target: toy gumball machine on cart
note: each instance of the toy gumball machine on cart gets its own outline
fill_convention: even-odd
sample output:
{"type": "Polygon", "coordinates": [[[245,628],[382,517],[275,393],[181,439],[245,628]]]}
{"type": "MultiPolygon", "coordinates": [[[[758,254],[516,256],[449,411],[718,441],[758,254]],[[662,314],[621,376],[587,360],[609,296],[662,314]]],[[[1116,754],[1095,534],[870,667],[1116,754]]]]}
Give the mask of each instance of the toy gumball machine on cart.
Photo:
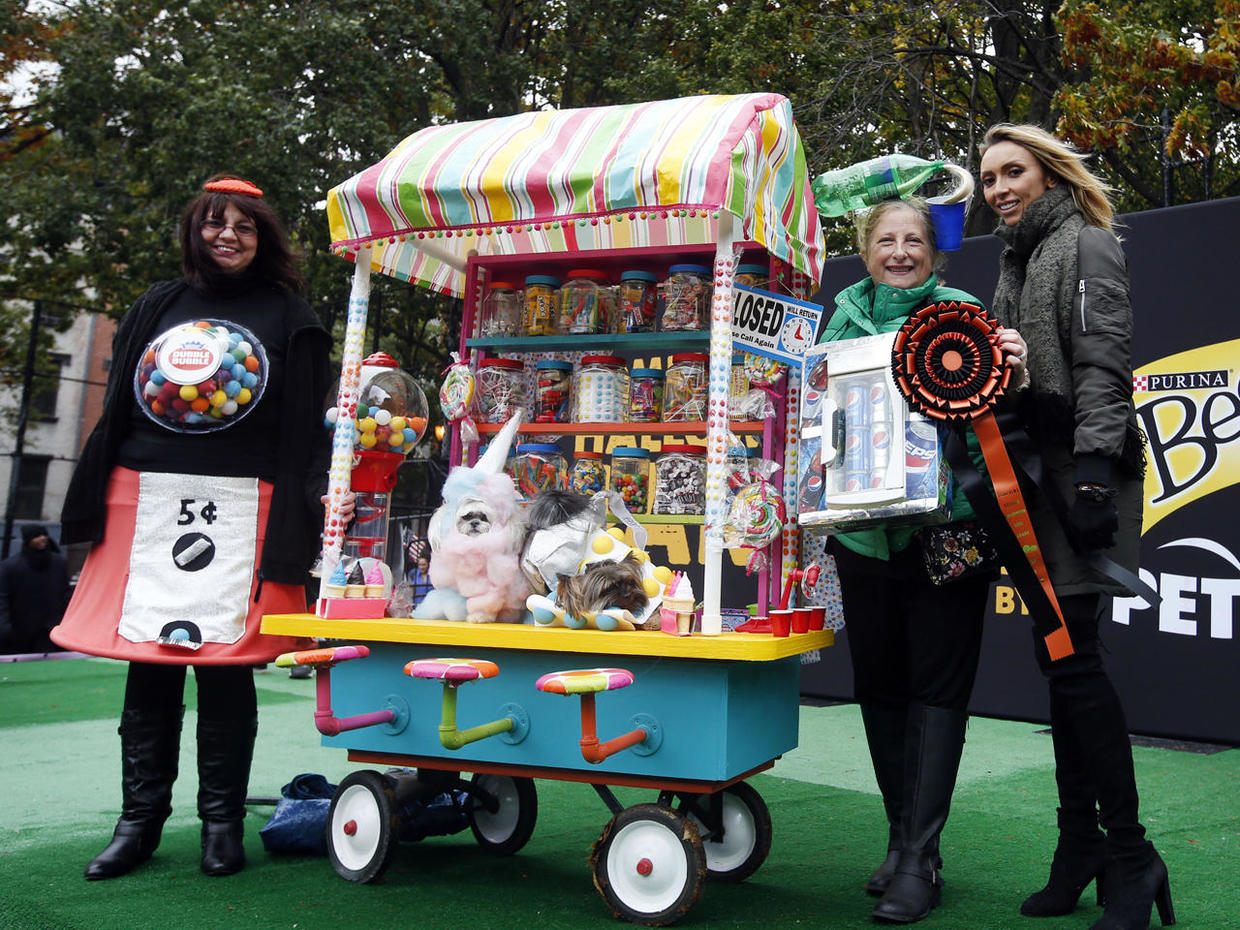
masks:
{"type": "MultiPolygon", "coordinates": [[[[324,616],[382,616],[394,583],[387,557],[391,494],[397,482],[397,470],[427,430],[428,406],[425,395],[414,379],[400,368],[391,356],[379,351],[362,360],[356,418],[357,436],[349,485],[355,496],[354,517],[345,534],[339,561],[334,570],[319,612],[324,616]]],[[[328,408],[325,422],[333,428],[339,412],[335,406],[328,408]]],[[[330,396],[336,398],[334,387],[330,396]]]]}

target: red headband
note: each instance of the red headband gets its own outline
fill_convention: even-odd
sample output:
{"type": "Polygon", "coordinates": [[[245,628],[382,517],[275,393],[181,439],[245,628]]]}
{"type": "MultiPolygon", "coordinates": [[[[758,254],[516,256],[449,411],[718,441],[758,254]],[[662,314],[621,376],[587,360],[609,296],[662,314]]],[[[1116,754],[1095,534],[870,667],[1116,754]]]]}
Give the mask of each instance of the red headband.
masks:
{"type": "Polygon", "coordinates": [[[250,182],[237,178],[225,178],[208,182],[203,185],[204,191],[242,195],[258,198],[262,197],[263,191],[250,182]]]}

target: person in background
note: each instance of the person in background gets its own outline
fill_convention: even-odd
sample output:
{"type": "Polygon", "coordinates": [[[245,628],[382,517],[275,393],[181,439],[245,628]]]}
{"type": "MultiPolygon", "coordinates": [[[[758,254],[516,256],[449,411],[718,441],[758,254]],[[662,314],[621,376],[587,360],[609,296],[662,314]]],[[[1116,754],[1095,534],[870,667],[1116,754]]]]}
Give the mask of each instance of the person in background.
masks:
{"type": "MultiPolygon", "coordinates": [[[[832,536],[826,546],[837,562],[855,692],[889,826],[887,857],[864,885],[869,893],[882,896],[872,915],[879,920],[904,923],[920,920],[941,902],[940,834],[946,822],[964,742],[968,704],[978,666],[986,599],[998,566],[936,586],[929,577],[915,526],[886,525],[832,536]]],[[[931,218],[924,200],[888,200],[857,216],[858,247],[870,276],[840,292],[820,343],[896,331],[912,314],[933,302],[951,300],[980,304],[972,295],[943,285],[933,271],[939,260],[931,218]]],[[[969,520],[974,513],[958,489],[953,502],[953,520],[969,520]]],[[[980,450],[970,432],[970,455],[981,465],[980,450]]]]}
{"type": "Polygon", "coordinates": [[[45,653],[59,649],[49,639],[49,631],[59,623],[64,613],[70,591],[67,562],[45,527],[38,524],[27,524],[20,527],[23,543],[21,550],[0,563],[0,654],[45,653]]]}
{"type": "Polygon", "coordinates": [[[412,588],[413,602],[414,607],[420,604],[432,587],[429,576],[429,567],[430,559],[428,554],[423,553],[417,557],[415,569],[409,573],[408,579],[412,588]]]}
{"type": "MultiPolygon", "coordinates": [[[[179,226],[183,276],[150,286],[118,324],[102,415],[83,449],[62,508],[64,541],[93,543],[68,610],[51,639],[66,648],[130,661],[121,716],[122,811],[111,842],[85,869],[89,881],[122,876],[150,857],[158,845],[177,775],[186,669],[193,665],[198,695],[197,732],[198,812],[202,822],[201,871],[212,876],[230,875],[245,866],[242,820],[257,726],[257,703],[252,668],[313,642],[259,633],[263,614],[304,612],[306,573],[318,551],[331,441],[321,422],[321,404],[331,382],[330,337],[298,292],[302,285],[282,222],[255,185],[235,177],[215,176],[188,206],[179,226]],[[234,351],[233,375],[204,388],[254,405],[244,415],[197,433],[166,419],[135,397],[135,374],[173,385],[167,401],[173,408],[191,392],[153,363],[174,362],[173,372],[211,371],[234,351]],[[213,320],[247,336],[224,352],[219,343],[193,337],[192,328],[213,320]],[[258,358],[260,346],[267,362],[265,383],[248,378],[240,356],[258,358]],[[155,351],[154,344],[174,330],[185,334],[174,351],[155,351]]],[[[353,501],[347,500],[341,518],[348,522],[353,501]]]]}
{"type": "Polygon", "coordinates": [[[1068,511],[1061,516],[1036,488],[1028,501],[1030,516],[1075,652],[1052,663],[1040,637],[1035,637],[1035,654],[1048,683],[1059,802],[1059,835],[1046,886],[1023,901],[1021,913],[1035,917],[1070,913],[1092,880],[1107,908],[1093,930],[1145,930],[1156,902],[1163,924],[1174,923],[1167,868],[1141,826],[1131,748],[1123,707],[1102,663],[1099,625],[1115,594],[1130,595],[1128,588],[1097,571],[1089,561],[1099,551],[1134,575],[1137,571],[1142,517],[1144,452],[1132,397],[1131,342],[1133,329],[1126,261],[1114,232],[1108,186],[1085,167],[1085,157],[1038,126],[999,124],[988,130],[981,147],[981,182],[984,198],[1001,220],[996,233],[1004,242],[993,312],[1023,338],[1013,350],[1027,364],[1028,382],[1018,394],[1022,421],[1068,511]]]}

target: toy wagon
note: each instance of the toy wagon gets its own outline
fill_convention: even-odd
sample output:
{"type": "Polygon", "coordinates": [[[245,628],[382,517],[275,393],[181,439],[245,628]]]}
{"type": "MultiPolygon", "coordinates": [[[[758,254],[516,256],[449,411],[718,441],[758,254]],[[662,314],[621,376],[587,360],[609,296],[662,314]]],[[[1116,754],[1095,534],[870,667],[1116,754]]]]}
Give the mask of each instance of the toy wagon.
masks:
{"type": "MultiPolygon", "coordinates": [[[[627,106],[540,112],[421,130],[379,162],[330,192],[327,202],[335,252],[356,262],[341,391],[363,341],[370,273],[376,271],[464,298],[461,358],[590,351],[640,359],[689,350],[707,355],[709,388],[698,421],[526,423],[521,432],[554,441],[584,436],[705,439],[705,514],[636,517],[640,522],[700,524],[706,555],[700,633],[691,635],[383,618],[334,619],[312,615],[268,615],[262,630],[348,643],[281,657],[278,664],[317,667],[316,723],[325,745],[347,749],[349,760],[372,767],[344,778],[332,803],[328,839],[332,865],[348,881],[370,882],[387,867],[396,841],[396,810],[406,801],[456,787],[467,790],[470,827],[480,846],[507,855],[523,847],[536,825],[538,777],[589,783],[612,813],[590,856],[596,885],[613,912],[641,925],[671,924],[697,900],[705,877],[740,882],[763,864],[773,832],[767,806],[746,780],[798,744],[800,654],[832,644],[830,629],[784,636],[724,631],[720,626],[728,432],[752,436],[764,456],[784,464],[783,497],[795,513],[796,419],[783,417],[786,403],[796,409],[799,375],[791,372],[773,415],[747,422],[729,421],[732,283],[740,258],[761,257],[773,287],[805,297],[817,284],[823,245],[789,101],[775,94],[697,97],[627,106]],[[531,276],[561,280],[583,266],[613,281],[635,266],[654,278],[686,265],[705,266],[710,295],[701,329],[546,335],[480,327],[479,307],[490,286],[531,276]],[[655,801],[623,808],[608,786],[644,787],[658,792],[655,801]],[[390,765],[417,772],[401,777],[380,773],[390,765]]],[[[781,582],[800,574],[795,523],[768,547],[770,569],[758,576],[758,609],[764,614],[781,582]]],[[[347,490],[351,440],[338,421],[329,495],[347,490]]],[[[340,553],[330,515],[325,533],[324,576],[340,553]]],[[[473,460],[453,428],[452,461],[473,460]]]]}

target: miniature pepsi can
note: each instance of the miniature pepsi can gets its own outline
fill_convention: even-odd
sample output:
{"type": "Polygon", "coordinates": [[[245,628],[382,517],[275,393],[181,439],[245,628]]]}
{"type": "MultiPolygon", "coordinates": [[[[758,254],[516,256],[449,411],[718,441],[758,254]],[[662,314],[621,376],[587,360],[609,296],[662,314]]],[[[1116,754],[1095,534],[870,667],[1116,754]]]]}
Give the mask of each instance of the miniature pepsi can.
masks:
{"type": "Polygon", "coordinates": [[[865,428],[856,428],[849,426],[845,435],[844,450],[844,469],[847,474],[868,474],[872,467],[872,451],[870,445],[870,431],[865,428]]]}
{"type": "Polygon", "coordinates": [[[890,459],[892,440],[892,430],[889,423],[875,423],[870,430],[870,462],[871,476],[870,487],[875,488],[884,487],[886,475],[890,459]]]}
{"type": "Polygon", "coordinates": [[[867,390],[863,384],[855,382],[848,386],[845,392],[844,405],[845,428],[850,431],[854,428],[863,428],[869,424],[869,411],[867,390]]]}
{"type": "Polygon", "coordinates": [[[927,420],[910,417],[906,424],[904,440],[905,470],[905,497],[911,500],[938,497],[937,480],[938,441],[936,426],[927,420]]]}

